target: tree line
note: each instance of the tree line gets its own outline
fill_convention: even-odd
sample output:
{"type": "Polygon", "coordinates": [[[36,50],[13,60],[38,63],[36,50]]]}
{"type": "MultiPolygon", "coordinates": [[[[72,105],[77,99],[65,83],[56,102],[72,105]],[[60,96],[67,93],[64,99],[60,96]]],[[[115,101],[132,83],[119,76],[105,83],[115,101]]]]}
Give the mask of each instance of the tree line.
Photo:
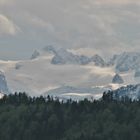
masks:
{"type": "Polygon", "coordinates": [[[39,97],[30,97],[25,93],[17,93],[9,95],[5,95],[0,101],[0,140],[140,140],[140,100],[134,101],[127,98],[122,98],[124,99],[118,101],[113,99],[113,93],[109,91],[109,92],[103,94],[102,98],[100,100],[88,101],[87,99],[78,102],[70,100],[65,101],[60,101],[49,96],[46,98],[41,96],[39,97]]]}

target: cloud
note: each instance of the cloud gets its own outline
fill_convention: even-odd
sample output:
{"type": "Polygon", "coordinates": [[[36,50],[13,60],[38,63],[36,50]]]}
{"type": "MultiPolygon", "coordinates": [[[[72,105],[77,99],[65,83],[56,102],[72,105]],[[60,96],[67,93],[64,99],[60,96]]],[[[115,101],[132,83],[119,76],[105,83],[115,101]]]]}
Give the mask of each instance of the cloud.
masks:
{"type": "Polygon", "coordinates": [[[30,24],[30,25],[35,27],[36,28],[43,29],[47,30],[51,32],[52,31],[53,32],[55,30],[52,24],[45,20],[41,18],[34,15],[32,15],[26,14],[25,16],[25,20],[27,20],[27,23],[30,24]]]}
{"type": "Polygon", "coordinates": [[[0,0],[0,5],[9,5],[14,4],[12,3],[16,0],[0,0]]]}
{"type": "MultiPolygon", "coordinates": [[[[7,32],[11,34],[15,34],[18,32],[17,27],[14,23],[15,23],[21,28],[22,32],[18,37],[19,39],[15,38],[13,46],[21,46],[21,44],[27,48],[31,50],[37,47],[42,47],[48,44],[54,44],[55,46],[71,48],[73,49],[80,48],[88,48],[93,49],[93,51],[105,53],[119,53],[126,50],[132,50],[132,45],[134,50],[139,47],[140,27],[140,0],[77,0],[76,1],[72,0],[41,0],[0,0],[0,4],[5,3],[5,5],[0,7],[0,12],[6,15],[12,19],[12,21],[5,17],[9,21],[3,20],[9,23],[12,31],[9,30],[9,24],[4,24],[0,31],[7,32]],[[9,5],[9,1],[12,3],[9,5]]],[[[9,42],[9,46],[13,43],[9,42]]],[[[8,42],[7,38],[4,39],[8,42]]]]}
{"type": "Polygon", "coordinates": [[[16,25],[10,20],[5,16],[1,14],[0,15],[0,36],[5,35],[15,35],[19,32],[17,31],[20,31],[19,27],[16,25]]]}
{"type": "Polygon", "coordinates": [[[89,0],[91,3],[96,4],[101,4],[106,5],[110,4],[108,5],[117,4],[121,5],[132,4],[140,4],[140,1],[138,0],[115,0],[117,1],[113,0],[89,0]]]}

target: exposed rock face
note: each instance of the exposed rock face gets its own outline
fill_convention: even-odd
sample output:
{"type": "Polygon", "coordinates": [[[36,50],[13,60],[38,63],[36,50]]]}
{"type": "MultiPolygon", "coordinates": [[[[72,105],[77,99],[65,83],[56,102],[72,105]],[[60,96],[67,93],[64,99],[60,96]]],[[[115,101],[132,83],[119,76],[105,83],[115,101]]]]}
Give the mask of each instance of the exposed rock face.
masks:
{"type": "Polygon", "coordinates": [[[88,57],[82,55],[82,56],[75,55],[72,53],[67,51],[67,50],[60,48],[62,49],[56,50],[58,51],[53,51],[55,56],[53,58],[51,62],[53,64],[82,64],[80,65],[88,64],[90,61],[88,57]]]}
{"type": "Polygon", "coordinates": [[[112,83],[116,84],[120,84],[124,83],[123,79],[122,78],[119,74],[116,74],[113,78],[112,83]]]}
{"type": "Polygon", "coordinates": [[[104,60],[98,55],[94,55],[91,59],[91,61],[93,61],[94,62],[96,66],[101,66],[102,67],[106,66],[106,64],[104,60]]]}
{"type": "Polygon", "coordinates": [[[101,66],[101,67],[106,65],[105,61],[98,55],[96,55],[90,58],[84,55],[76,55],[63,48],[55,48],[52,46],[48,46],[46,47],[42,50],[53,53],[54,54],[54,58],[53,56],[51,63],[56,65],[59,64],[75,64],[84,65],[88,64],[92,62],[94,62],[96,66],[101,66]]]}
{"type": "Polygon", "coordinates": [[[0,71],[0,93],[3,93],[8,94],[9,93],[9,89],[8,88],[6,79],[4,73],[0,71]]]}
{"type": "Polygon", "coordinates": [[[36,59],[39,55],[40,57],[40,53],[36,50],[35,50],[32,55],[31,58],[32,59],[36,59]]]}
{"type": "Polygon", "coordinates": [[[43,51],[53,53],[55,53],[56,55],[57,49],[51,45],[49,45],[45,47],[44,46],[43,51]]]}

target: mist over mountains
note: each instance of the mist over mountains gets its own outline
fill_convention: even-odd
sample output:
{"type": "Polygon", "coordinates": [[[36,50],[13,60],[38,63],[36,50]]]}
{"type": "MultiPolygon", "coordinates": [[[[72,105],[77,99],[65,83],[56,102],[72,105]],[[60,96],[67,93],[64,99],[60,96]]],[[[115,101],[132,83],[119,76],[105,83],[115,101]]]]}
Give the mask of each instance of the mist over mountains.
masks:
{"type": "Polygon", "coordinates": [[[140,81],[140,76],[139,72],[140,68],[140,53],[130,52],[126,52],[121,54],[117,54],[112,57],[108,61],[101,56],[97,54],[90,56],[84,54],[80,54],[67,49],[52,47],[54,46],[48,46],[40,50],[36,50],[31,54],[31,58],[27,60],[17,61],[0,61],[0,69],[4,72],[0,78],[1,85],[0,89],[2,93],[26,91],[28,93],[33,96],[46,95],[44,96],[51,95],[58,97],[65,98],[72,98],[76,100],[87,98],[89,99],[94,98],[100,98],[103,92],[105,91],[118,89],[119,88],[130,84],[137,85],[140,81]]]}

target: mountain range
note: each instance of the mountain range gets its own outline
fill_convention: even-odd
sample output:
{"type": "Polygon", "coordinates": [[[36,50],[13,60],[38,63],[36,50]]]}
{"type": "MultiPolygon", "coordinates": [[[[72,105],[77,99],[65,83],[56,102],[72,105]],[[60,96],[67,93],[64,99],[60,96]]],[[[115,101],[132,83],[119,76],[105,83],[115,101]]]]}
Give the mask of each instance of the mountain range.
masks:
{"type": "Polygon", "coordinates": [[[87,98],[101,98],[103,91],[120,89],[118,88],[123,87],[130,88],[126,85],[133,85],[135,86],[140,83],[140,53],[134,52],[126,52],[112,56],[108,61],[97,54],[89,57],[88,55],[82,54],[73,53],[72,51],[62,48],[57,48],[52,46],[48,46],[40,50],[35,50],[31,56],[31,58],[27,60],[11,61],[0,61],[0,92],[8,94],[16,91],[19,92],[25,91],[32,96],[46,95],[52,95],[57,97],[66,98],[72,98],[76,100],[82,99],[86,97],[87,98]]]}

